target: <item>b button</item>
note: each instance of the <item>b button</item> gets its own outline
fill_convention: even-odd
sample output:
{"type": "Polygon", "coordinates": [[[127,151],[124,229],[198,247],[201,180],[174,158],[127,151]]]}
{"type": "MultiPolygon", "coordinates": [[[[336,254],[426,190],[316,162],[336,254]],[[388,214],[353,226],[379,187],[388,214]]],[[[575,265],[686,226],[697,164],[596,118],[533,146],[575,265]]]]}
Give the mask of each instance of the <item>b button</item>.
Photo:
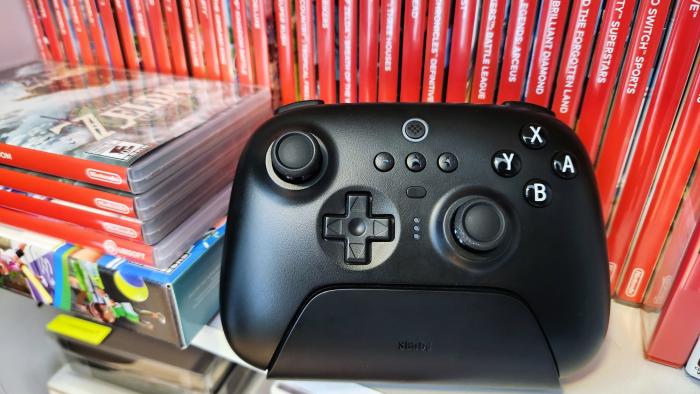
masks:
{"type": "Polygon", "coordinates": [[[545,146],[547,142],[546,137],[547,139],[546,130],[542,126],[535,124],[526,124],[521,130],[520,134],[520,138],[523,144],[529,148],[534,149],[539,149],[545,146]]]}
{"type": "Polygon", "coordinates": [[[568,153],[564,152],[557,152],[554,156],[552,160],[552,167],[555,173],[560,177],[564,179],[570,179],[574,178],[577,174],[576,162],[572,155],[568,153]]]}
{"type": "Polygon", "coordinates": [[[541,180],[533,179],[528,182],[525,186],[524,191],[524,196],[528,203],[533,206],[538,208],[547,206],[550,202],[552,197],[552,192],[550,186],[545,181],[541,180]]]}
{"type": "Polygon", "coordinates": [[[497,152],[494,155],[492,159],[492,166],[495,172],[499,175],[503,177],[510,177],[514,176],[519,173],[521,166],[521,161],[519,156],[515,152],[508,150],[502,150],[497,152]]]}

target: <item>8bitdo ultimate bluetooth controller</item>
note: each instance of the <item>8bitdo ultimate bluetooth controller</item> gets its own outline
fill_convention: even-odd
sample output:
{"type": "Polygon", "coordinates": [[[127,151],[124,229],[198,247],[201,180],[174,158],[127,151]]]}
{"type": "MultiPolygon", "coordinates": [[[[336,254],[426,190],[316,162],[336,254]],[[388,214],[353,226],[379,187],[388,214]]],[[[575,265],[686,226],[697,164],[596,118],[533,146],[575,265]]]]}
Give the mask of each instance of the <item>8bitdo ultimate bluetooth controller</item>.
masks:
{"type": "Polygon", "coordinates": [[[544,109],[519,102],[505,105],[388,104],[320,105],[303,101],[283,108],[254,134],[240,160],[232,194],[221,283],[222,323],[231,346],[243,360],[275,377],[377,381],[437,381],[497,385],[554,385],[588,361],[599,349],[607,329],[609,310],[609,284],[603,224],[591,164],[575,134],[544,109]]]}

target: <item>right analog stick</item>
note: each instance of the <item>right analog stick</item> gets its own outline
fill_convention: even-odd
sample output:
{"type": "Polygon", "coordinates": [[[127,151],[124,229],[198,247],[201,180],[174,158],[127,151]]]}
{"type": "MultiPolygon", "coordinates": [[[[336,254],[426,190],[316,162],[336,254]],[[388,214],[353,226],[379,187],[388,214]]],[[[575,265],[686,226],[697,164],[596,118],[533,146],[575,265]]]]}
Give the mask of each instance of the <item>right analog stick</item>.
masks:
{"type": "Polygon", "coordinates": [[[315,137],[309,133],[298,131],[292,131],[284,134],[275,140],[272,146],[271,153],[272,165],[276,174],[286,181],[292,183],[301,183],[313,178],[320,172],[322,161],[322,154],[318,143],[315,137]]]}
{"type": "Polygon", "coordinates": [[[462,204],[454,213],[451,227],[455,240],[463,247],[474,252],[488,252],[498,247],[505,237],[507,228],[507,222],[506,217],[499,205],[490,199],[483,197],[475,197],[462,204]]]}

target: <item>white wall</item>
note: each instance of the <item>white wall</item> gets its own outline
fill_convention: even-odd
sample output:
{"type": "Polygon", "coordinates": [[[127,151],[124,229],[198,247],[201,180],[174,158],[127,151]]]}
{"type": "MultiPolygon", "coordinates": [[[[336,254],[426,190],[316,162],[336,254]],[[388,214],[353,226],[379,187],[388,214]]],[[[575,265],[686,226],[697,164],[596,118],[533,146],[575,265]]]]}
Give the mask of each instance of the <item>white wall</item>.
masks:
{"type": "Polygon", "coordinates": [[[5,69],[14,66],[23,64],[39,58],[38,51],[31,26],[28,12],[27,12],[24,0],[2,0],[0,3],[0,69],[5,69]]]}

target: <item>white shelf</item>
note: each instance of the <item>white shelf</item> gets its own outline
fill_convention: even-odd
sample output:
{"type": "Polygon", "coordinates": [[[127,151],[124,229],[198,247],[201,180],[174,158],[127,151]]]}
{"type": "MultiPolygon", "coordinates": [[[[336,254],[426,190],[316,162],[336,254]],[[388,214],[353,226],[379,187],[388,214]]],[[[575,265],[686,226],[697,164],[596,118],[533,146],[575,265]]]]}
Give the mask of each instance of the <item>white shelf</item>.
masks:
{"type": "MultiPolygon", "coordinates": [[[[611,319],[607,337],[601,350],[595,359],[573,379],[562,382],[562,391],[567,394],[584,393],[667,393],[681,394],[700,393],[700,380],[693,379],[681,369],[675,369],[645,360],[643,356],[640,313],[639,309],[629,307],[613,302],[611,308],[611,319]]],[[[239,364],[246,365],[229,347],[222,330],[218,316],[209,326],[203,328],[193,341],[193,345],[239,364]]],[[[497,392],[492,390],[481,390],[477,388],[449,387],[419,387],[408,385],[372,385],[373,390],[386,394],[420,394],[438,393],[442,394],[472,392],[497,392]]],[[[368,393],[367,388],[350,384],[323,384],[331,392],[346,393],[354,386],[358,393],[368,393]],[[337,391],[330,389],[336,387],[337,391]]]]}

